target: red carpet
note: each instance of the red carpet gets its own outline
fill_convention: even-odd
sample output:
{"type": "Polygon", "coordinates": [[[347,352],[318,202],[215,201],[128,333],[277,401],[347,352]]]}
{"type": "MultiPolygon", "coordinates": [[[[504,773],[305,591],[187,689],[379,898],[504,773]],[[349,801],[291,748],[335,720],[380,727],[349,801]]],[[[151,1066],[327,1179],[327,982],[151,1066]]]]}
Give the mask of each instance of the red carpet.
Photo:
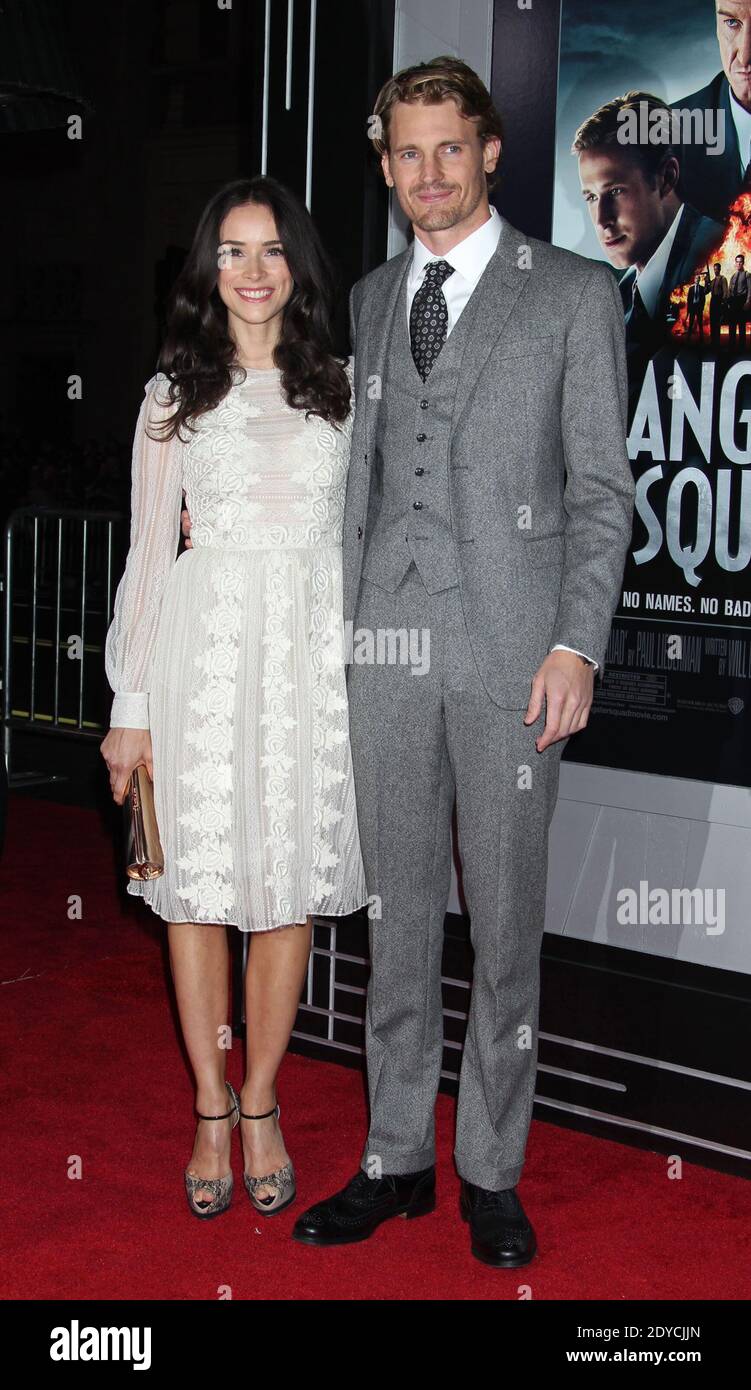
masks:
{"type": "MultiPolygon", "coordinates": [[[[298,1176],[298,1200],[277,1219],[256,1216],[242,1187],[239,1133],[234,1131],[235,1195],[230,1213],[203,1224],[190,1215],[182,1187],[182,1170],[189,1157],[194,1127],[192,1083],[185,1066],[170,1002],[157,920],[141,903],[118,904],[109,846],[94,813],[14,797],[1,875],[3,1012],[1,1101],[6,1133],[0,1297],[21,1298],[216,1300],[225,1285],[236,1299],[444,1300],[518,1299],[520,1286],[530,1286],[533,1299],[747,1299],[751,1294],[751,1184],[687,1163],[680,1182],[668,1179],[666,1157],[537,1122],[532,1126],[520,1194],[537,1231],[540,1254],[519,1272],[490,1270],[472,1259],[458,1209],[458,1182],[452,1160],[454,1101],[441,1095],[437,1104],[439,1198],[436,1212],[417,1221],[389,1221],[369,1242],[333,1251],[299,1246],[288,1238],[297,1213],[341,1185],[357,1168],[366,1122],[365,1088],[358,1072],[288,1055],[279,1084],[283,1130],[298,1176]],[[67,916],[70,895],[83,898],[83,920],[70,922],[67,916]],[[80,1181],[66,1176],[76,1155],[83,1164],[80,1181]]],[[[229,1077],[239,1087],[243,1060],[238,1040],[229,1061],[229,1077]]]]}

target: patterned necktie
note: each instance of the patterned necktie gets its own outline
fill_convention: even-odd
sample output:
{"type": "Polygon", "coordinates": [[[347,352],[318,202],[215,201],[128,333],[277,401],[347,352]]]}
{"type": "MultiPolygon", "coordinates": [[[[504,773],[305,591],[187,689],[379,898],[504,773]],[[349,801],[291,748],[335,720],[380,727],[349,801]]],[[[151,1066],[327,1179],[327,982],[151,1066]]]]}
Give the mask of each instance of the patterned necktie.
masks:
{"type": "Polygon", "coordinates": [[[453,272],[454,268],[445,260],[438,260],[427,263],[423,282],[413,299],[410,314],[410,334],[412,355],[421,378],[425,381],[446,339],[448,323],[448,311],[442,288],[443,283],[453,272]]]}

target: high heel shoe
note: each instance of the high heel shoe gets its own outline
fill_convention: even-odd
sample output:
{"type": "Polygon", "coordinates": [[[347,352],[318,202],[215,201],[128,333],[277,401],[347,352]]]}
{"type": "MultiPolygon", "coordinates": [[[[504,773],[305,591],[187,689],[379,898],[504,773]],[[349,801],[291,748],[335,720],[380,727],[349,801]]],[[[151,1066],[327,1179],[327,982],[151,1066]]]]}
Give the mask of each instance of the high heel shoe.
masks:
{"type": "MultiPolygon", "coordinates": [[[[276,1170],[262,1177],[253,1177],[243,1172],[244,1184],[250,1200],[255,1209],[265,1215],[276,1214],[288,1206],[296,1197],[296,1184],[293,1164],[289,1162],[276,1170]],[[256,1197],[257,1188],[268,1186],[277,1189],[272,1196],[256,1197]]],[[[275,1115],[278,1120],[280,1113],[280,1107],[278,1103],[270,1110],[258,1115],[253,1115],[240,1111],[241,1118],[262,1119],[275,1115]]]]}
{"type": "MultiPolygon", "coordinates": [[[[222,1213],[229,1207],[233,1192],[234,1181],[232,1171],[220,1178],[203,1178],[191,1175],[186,1168],[184,1176],[188,1204],[192,1212],[200,1219],[207,1219],[222,1213]],[[197,1200],[195,1193],[202,1190],[208,1190],[213,1194],[211,1200],[197,1200]]],[[[221,1120],[233,1116],[232,1129],[239,1123],[240,1111],[239,1097],[230,1082],[226,1081],[225,1085],[230,1095],[231,1108],[222,1115],[204,1115],[196,1111],[199,1119],[212,1120],[221,1120]]]]}

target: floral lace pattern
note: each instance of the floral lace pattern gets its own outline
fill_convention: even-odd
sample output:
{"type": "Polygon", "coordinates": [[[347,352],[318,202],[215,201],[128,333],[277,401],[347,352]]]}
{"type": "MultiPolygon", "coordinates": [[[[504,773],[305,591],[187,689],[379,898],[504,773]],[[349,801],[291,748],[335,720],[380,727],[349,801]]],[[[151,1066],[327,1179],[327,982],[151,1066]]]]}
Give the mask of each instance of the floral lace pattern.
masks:
{"type": "Polygon", "coordinates": [[[246,382],[237,382],[217,408],[197,421],[197,431],[185,447],[186,496],[192,520],[191,536],[194,546],[215,545],[262,548],[340,544],[352,417],[338,430],[317,416],[305,422],[303,413],[288,406],[278,388],[278,372],[250,373],[246,382]],[[259,383],[259,376],[272,378],[277,397],[274,416],[257,403],[261,389],[267,394],[271,383],[259,383]]]}
{"type": "Polygon", "coordinates": [[[179,478],[190,514],[192,548],[179,558],[166,579],[155,639],[148,705],[154,748],[155,798],[166,859],[162,878],[128,885],[168,921],[234,922],[243,930],[266,930],[304,920],[311,911],[344,916],[367,902],[359,844],[349,736],[344,657],[341,542],[352,416],[339,428],[287,406],[276,372],[249,371],[246,379],[237,381],[217,408],[196,420],[196,432],[178,446],[179,478]]]}
{"type": "Polygon", "coordinates": [[[292,818],[296,807],[293,789],[293,778],[296,762],[293,750],[297,723],[293,711],[292,696],[295,686],[288,666],[292,645],[287,629],[289,611],[293,602],[289,592],[288,561],[280,552],[265,563],[265,623],[263,637],[263,712],[260,718],[262,733],[262,755],[260,759],[264,792],[263,803],[267,813],[266,860],[268,869],[264,885],[274,894],[275,909],[280,920],[289,920],[293,911],[294,891],[292,865],[297,849],[292,818]]]}
{"type": "Polygon", "coordinates": [[[196,911],[196,920],[212,922],[223,919],[234,910],[232,831],[232,737],[240,624],[244,584],[239,562],[230,555],[209,576],[214,603],[201,614],[207,643],[194,657],[194,663],[203,679],[189,707],[197,718],[184,735],[193,755],[191,767],[180,774],[180,780],[192,794],[188,808],[180,817],[180,822],[191,834],[191,850],[176,861],[185,875],[184,895],[196,911]]]}

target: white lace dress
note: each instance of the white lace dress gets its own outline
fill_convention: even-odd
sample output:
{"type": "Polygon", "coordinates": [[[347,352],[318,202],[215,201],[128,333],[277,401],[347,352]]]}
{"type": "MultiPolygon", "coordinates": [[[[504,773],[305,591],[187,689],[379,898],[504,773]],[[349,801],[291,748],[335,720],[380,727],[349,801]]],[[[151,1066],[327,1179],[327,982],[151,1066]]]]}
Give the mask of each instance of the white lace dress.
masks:
{"type": "Polygon", "coordinates": [[[359,843],[349,738],[342,613],[342,524],[353,415],[339,428],[287,406],[280,387],[280,371],[248,370],[213,411],[199,417],[188,441],[153,442],[145,433],[147,418],[158,422],[171,414],[162,373],[148,381],[134,441],[130,548],[106,639],[105,670],[114,695],[110,726],[151,729],[155,806],[165,858],[165,873],[151,882],[128,881],[128,893],[139,895],[165,920],[234,924],[243,931],[266,930],[305,920],[308,914],[347,915],[368,901],[359,843]],[[192,548],[177,555],[183,488],[192,523],[192,548]]]}

